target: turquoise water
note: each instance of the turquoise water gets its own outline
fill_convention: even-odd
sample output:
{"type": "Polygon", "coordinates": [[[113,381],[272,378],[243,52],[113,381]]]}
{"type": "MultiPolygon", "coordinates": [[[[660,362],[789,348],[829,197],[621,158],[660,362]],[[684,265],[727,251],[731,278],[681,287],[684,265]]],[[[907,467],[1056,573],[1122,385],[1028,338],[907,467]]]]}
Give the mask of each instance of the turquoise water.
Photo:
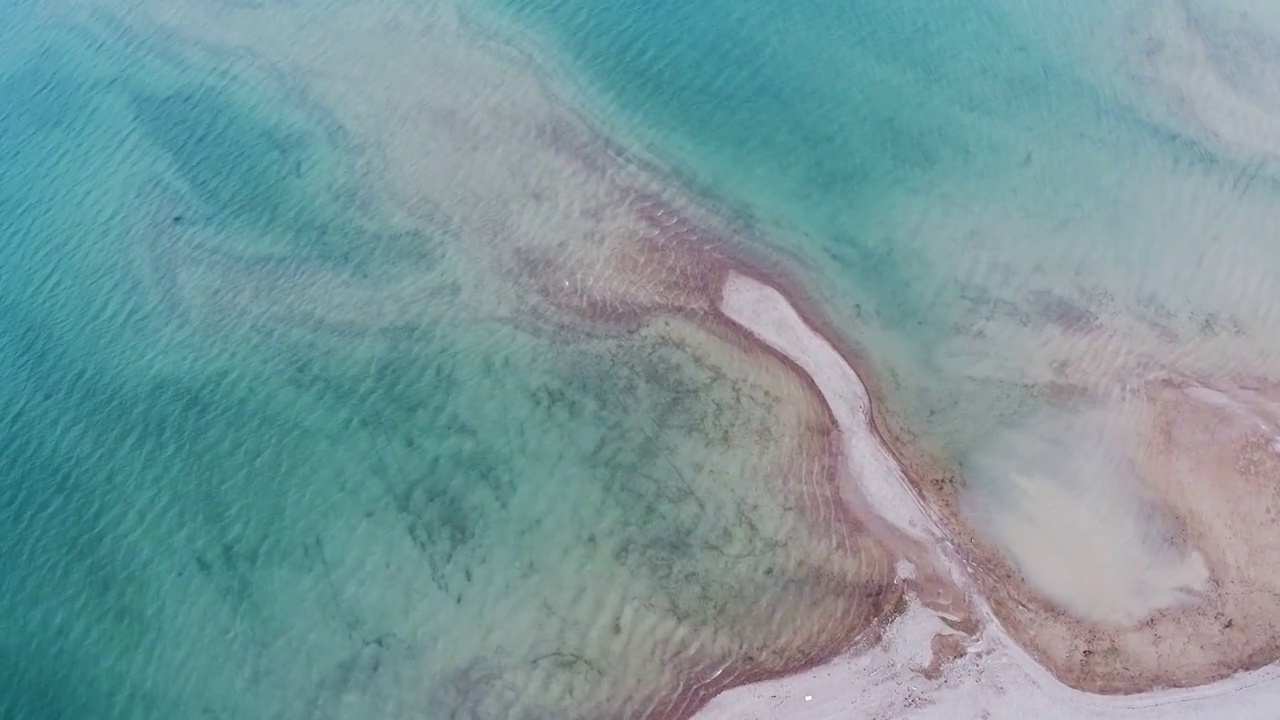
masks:
{"type": "Polygon", "coordinates": [[[0,355],[4,370],[0,513],[3,517],[0,712],[6,718],[395,718],[596,717],[650,706],[652,683],[701,682],[744,654],[771,668],[862,607],[845,593],[865,567],[825,537],[802,526],[769,486],[772,458],[754,443],[807,412],[782,403],[775,380],[709,366],[696,346],[629,336],[573,340],[463,305],[467,269],[458,266],[448,225],[406,219],[361,186],[360,152],[330,118],[268,70],[120,29],[32,17],[0,63],[3,228],[0,355]],[[323,311],[408,278],[414,289],[412,311],[385,322],[323,311]]]}
{"type": "MultiPolygon", "coordinates": [[[[788,457],[757,439],[816,422],[778,368],[718,370],[705,347],[642,333],[580,337],[477,307],[471,300],[503,289],[464,252],[448,219],[415,217],[378,193],[376,155],[288,73],[241,50],[182,43],[85,12],[0,3],[0,372],[0,716],[18,718],[641,718],[651,683],[702,682],[745,655],[765,673],[862,608],[850,591],[884,569],[813,529],[771,480],[788,457]],[[399,287],[411,287],[409,310],[360,314],[399,287]]],[[[1207,307],[1238,307],[1277,288],[1258,270],[1251,225],[1208,261],[1194,256],[1248,164],[1165,127],[1111,77],[1126,10],[1098,3],[704,2],[507,2],[466,8],[498,18],[583,95],[599,124],[759,231],[759,241],[791,257],[813,294],[875,361],[903,417],[958,457],[1003,418],[1037,401],[1026,376],[1036,340],[1010,330],[1078,313],[1131,312],[1139,301],[1197,328],[1207,307]]],[[[1274,191],[1264,178],[1232,201],[1252,211],[1274,191]]]]}
{"type": "MultiPolygon", "coordinates": [[[[1069,45],[1101,12],[1078,4],[1046,4],[1020,18],[999,2],[907,4],[893,2],[739,3],[504,3],[504,8],[549,34],[610,112],[631,119],[634,135],[708,191],[780,222],[806,237],[788,241],[816,259],[836,261],[841,283],[861,289],[885,323],[938,323],[935,289],[940,282],[923,257],[912,257],[893,211],[934,187],[978,183],[994,188],[1019,170],[1030,153],[1049,153],[1052,164],[1092,143],[1114,146],[1132,140],[1101,92],[1057,47],[1044,45],[1056,35],[1069,45]]],[[[1059,189],[1080,193],[1070,178],[1062,178],[1059,189]]]]}
{"type": "MultiPolygon", "coordinates": [[[[995,325],[1044,327],[1069,308],[1096,317],[1111,313],[1180,325],[1174,334],[1191,335],[1196,315],[1266,313],[1271,305],[1247,298],[1231,277],[1249,273],[1249,291],[1267,293],[1277,288],[1270,276],[1251,276],[1252,258],[1272,256],[1264,229],[1274,181],[1246,181],[1267,160],[1237,154],[1215,142],[1214,132],[1169,121],[1172,96],[1149,95],[1136,65],[1152,15],[1183,7],[1170,3],[1022,2],[592,3],[508,1],[496,4],[544,37],[604,115],[625,128],[634,145],[650,152],[706,194],[755,218],[773,244],[799,261],[809,284],[881,365],[896,407],[920,433],[938,435],[946,453],[959,455],[1003,417],[1024,411],[1031,380],[1012,368],[977,369],[998,354],[1002,365],[1031,364],[1042,340],[996,339],[995,325]],[[1225,236],[1231,249],[1205,256],[1205,238],[1225,236]]],[[[1211,49],[1230,59],[1233,36],[1209,26],[1211,49]]],[[[1238,68],[1230,81],[1246,87],[1268,71],[1263,66],[1238,68]]],[[[1263,12],[1247,1],[1222,12],[1263,12]]],[[[1263,334],[1270,320],[1254,317],[1250,330],[1263,334]]]]}

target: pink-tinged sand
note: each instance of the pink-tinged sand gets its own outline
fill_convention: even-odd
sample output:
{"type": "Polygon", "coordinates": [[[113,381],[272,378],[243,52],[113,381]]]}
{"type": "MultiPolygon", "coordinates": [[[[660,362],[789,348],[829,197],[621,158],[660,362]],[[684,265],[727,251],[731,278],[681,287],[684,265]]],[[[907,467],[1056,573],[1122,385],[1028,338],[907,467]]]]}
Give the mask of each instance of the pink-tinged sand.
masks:
{"type": "Polygon", "coordinates": [[[1013,641],[987,606],[939,524],[909,484],[903,470],[876,431],[866,385],[832,345],[810,327],[780,291],[753,278],[731,272],[725,282],[720,307],[725,316],[790,359],[811,378],[837,419],[847,452],[846,497],[862,497],[873,511],[912,538],[932,541],[933,556],[927,559],[946,569],[978,611],[980,626],[966,640],[963,654],[938,665],[936,638],[954,633],[947,614],[931,610],[913,598],[907,610],[891,622],[878,646],[843,656],[827,664],[794,676],[738,688],[722,693],[695,716],[700,720],[871,718],[1199,718],[1211,715],[1243,719],[1273,718],[1280,703],[1280,669],[1268,667],[1193,688],[1108,696],[1073,690],[1055,679],[1013,641]]]}

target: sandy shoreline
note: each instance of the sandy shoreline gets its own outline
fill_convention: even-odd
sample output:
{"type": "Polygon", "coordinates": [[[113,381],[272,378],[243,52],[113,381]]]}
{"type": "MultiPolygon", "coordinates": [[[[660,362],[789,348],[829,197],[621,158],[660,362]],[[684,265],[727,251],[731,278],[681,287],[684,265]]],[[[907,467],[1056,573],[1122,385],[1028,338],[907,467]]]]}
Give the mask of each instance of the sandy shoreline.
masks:
{"type": "MultiPolygon", "coordinates": [[[[851,652],[821,667],[787,678],[737,688],[721,694],[695,717],[701,720],[724,720],[748,718],[972,718],[1197,718],[1216,713],[1243,720],[1272,717],[1280,698],[1280,669],[1268,667],[1198,687],[1121,696],[1104,696],[1074,690],[1060,683],[1026,654],[1006,633],[955,560],[940,551],[938,559],[962,585],[963,592],[980,607],[981,628],[958,659],[943,663],[939,674],[927,669],[935,660],[931,645],[935,636],[950,632],[943,617],[913,599],[907,611],[892,621],[879,646],[867,652],[851,652]]],[[[906,483],[906,477],[871,425],[867,390],[851,367],[819,333],[814,332],[779,290],[747,276],[731,273],[725,282],[720,307],[725,316],[790,359],[813,379],[841,426],[852,476],[862,479],[855,488],[883,518],[913,538],[934,540],[936,548],[947,548],[946,535],[906,483]]]]}

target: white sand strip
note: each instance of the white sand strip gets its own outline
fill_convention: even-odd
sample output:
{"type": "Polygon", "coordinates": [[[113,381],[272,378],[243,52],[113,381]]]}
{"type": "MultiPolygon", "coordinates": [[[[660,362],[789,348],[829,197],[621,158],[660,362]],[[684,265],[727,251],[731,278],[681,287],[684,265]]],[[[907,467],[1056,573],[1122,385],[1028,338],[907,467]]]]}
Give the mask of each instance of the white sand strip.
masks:
{"type": "MultiPolygon", "coordinates": [[[[960,718],[1071,720],[1079,719],[1178,720],[1213,716],[1235,720],[1273,720],[1280,715],[1280,668],[1271,667],[1195,688],[1117,697],[1092,695],[1063,686],[1027,656],[1007,635],[979,597],[975,599],[986,621],[983,635],[965,657],[950,664],[937,679],[926,679],[919,670],[930,663],[932,637],[947,630],[935,613],[915,603],[889,627],[883,644],[867,652],[847,655],[815,669],[786,678],[737,688],[721,694],[696,716],[697,720],[817,720],[887,718],[954,720],[960,718]]],[[[727,317],[787,357],[810,376],[829,405],[843,434],[856,488],[886,520],[918,539],[936,538],[941,562],[954,569],[954,563],[943,557],[944,535],[908,484],[902,470],[869,426],[869,398],[864,384],[834,348],[807,324],[776,288],[735,273],[725,283],[720,307],[727,317]]]]}
{"type": "Polygon", "coordinates": [[[815,383],[828,404],[845,439],[845,449],[852,475],[860,484],[848,489],[863,495],[877,514],[914,538],[925,541],[940,537],[927,509],[907,483],[900,467],[870,428],[870,405],[868,393],[862,381],[832,346],[808,326],[782,294],[774,288],[748,277],[734,273],[725,281],[720,308],[726,316],[797,364],[815,383]]]}

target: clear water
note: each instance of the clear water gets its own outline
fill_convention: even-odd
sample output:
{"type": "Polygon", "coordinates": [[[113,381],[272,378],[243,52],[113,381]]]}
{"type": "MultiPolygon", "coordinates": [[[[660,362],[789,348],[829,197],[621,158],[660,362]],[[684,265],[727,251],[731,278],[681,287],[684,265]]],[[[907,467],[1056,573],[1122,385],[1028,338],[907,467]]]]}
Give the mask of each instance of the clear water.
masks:
{"type": "MultiPolygon", "coordinates": [[[[906,383],[898,406],[929,414],[956,404],[955,375],[984,372],[1003,382],[1021,374],[1008,366],[986,371],[979,365],[1035,363],[1010,326],[1068,323],[1071,313],[1174,318],[1188,323],[1194,313],[1264,314],[1255,294],[1246,299],[1235,280],[1246,278],[1250,291],[1275,287],[1271,274],[1252,271],[1250,258],[1271,252],[1262,235],[1274,187],[1267,171],[1245,183],[1260,156],[1236,153],[1214,143],[1213,133],[1169,120],[1170,97],[1144,92],[1134,58],[1153,18],[1181,6],[1173,3],[855,3],[508,3],[502,5],[547,35],[612,117],[625,118],[632,136],[703,190],[782,228],[770,238],[803,261],[814,286],[866,339],[865,346],[906,383]],[[1206,258],[1204,240],[1212,235],[1225,246],[1206,258]],[[974,359],[997,345],[1007,359],[974,359]]],[[[974,417],[989,416],[997,398],[1019,391],[966,384],[974,417]]],[[[1238,73],[1237,82],[1261,74],[1260,63],[1238,73]]],[[[1256,3],[1235,3],[1229,10],[1264,12],[1256,3]]],[[[1214,46],[1230,57],[1230,36],[1217,38],[1214,46]]],[[[966,424],[955,417],[937,427],[966,424]]]]}
{"type": "Polygon", "coordinates": [[[862,607],[847,591],[873,565],[803,524],[775,477],[790,460],[767,442],[804,434],[814,410],[775,368],[711,366],[681,333],[577,338],[531,328],[467,301],[474,272],[461,265],[447,223],[413,222],[359,186],[358,154],[341,128],[268,75],[133,34],[39,18],[6,60],[3,74],[4,246],[3,633],[0,716],[19,718],[637,717],[662,700],[651,688],[709,681],[745,654],[763,671],[809,652],[862,607]],[[382,318],[346,312],[397,287],[412,287],[411,302],[382,318]]]}
{"type": "MultiPolygon", "coordinates": [[[[452,223],[413,214],[381,192],[375,151],[297,78],[242,50],[148,35],[113,6],[0,3],[0,638],[0,716],[16,718],[354,718],[643,717],[654,687],[709,681],[729,662],[755,657],[761,672],[780,667],[864,608],[848,596],[884,559],[840,544],[806,522],[774,477],[793,458],[757,437],[804,438],[814,412],[776,366],[712,367],[702,346],[645,334],[581,338],[516,320],[478,300],[507,292],[458,242],[452,223]]],[[[1172,120],[1122,70],[1132,25],[1146,4],[970,2],[510,2],[466,7],[523,40],[607,133],[758,229],[761,241],[790,256],[810,289],[882,371],[896,417],[958,464],[1040,402],[1060,363],[1097,361],[1099,375],[1123,372],[1156,353],[1176,352],[1188,367],[1207,367],[1240,350],[1272,356],[1274,184],[1258,153],[1228,151],[1172,120]],[[1113,322],[1130,340],[1073,340],[1070,327],[1113,322]]],[[[978,462],[971,482],[1001,494],[978,462]]]]}

